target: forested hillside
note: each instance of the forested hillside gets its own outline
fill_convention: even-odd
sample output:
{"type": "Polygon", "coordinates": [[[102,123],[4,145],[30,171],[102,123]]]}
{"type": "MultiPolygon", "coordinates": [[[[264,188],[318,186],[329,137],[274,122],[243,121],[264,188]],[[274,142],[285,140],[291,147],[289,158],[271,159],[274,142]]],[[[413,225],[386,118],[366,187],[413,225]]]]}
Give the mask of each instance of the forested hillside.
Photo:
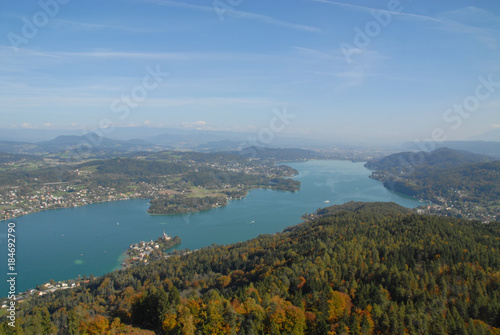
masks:
{"type": "MultiPolygon", "coordinates": [[[[213,246],[190,253],[183,253],[152,264],[115,272],[94,280],[78,289],[61,291],[24,302],[18,316],[18,324],[25,334],[104,334],[148,334],[139,329],[154,331],[158,334],[490,334],[500,334],[500,227],[498,223],[487,224],[444,217],[415,215],[393,204],[351,204],[345,207],[331,208],[330,214],[299,225],[283,233],[272,235],[262,235],[249,241],[227,246],[213,246]]],[[[13,331],[5,322],[0,329],[9,334],[13,331]]]]}
{"type": "Polygon", "coordinates": [[[487,156],[474,154],[464,151],[459,151],[443,148],[429,153],[420,152],[414,153],[401,153],[388,156],[380,160],[368,162],[365,166],[375,170],[371,177],[383,182],[385,187],[391,190],[430,201],[437,205],[432,208],[432,212],[459,217],[479,219],[486,222],[500,219],[500,161],[494,159],[487,156]]]}
{"type": "Polygon", "coordinates": [[[496,160],[493,158],[485,155],[475,154],[462,150],[455,150],[447,148],[442,148],[429,152],[404,152],[390,155],[377,160],[368,161],[365,166],[370,169],[377,170],[382,170],[404,175],[413,173],[415,169],[421,170],[451,168],[461,166],[467,164],[487,162],[496,160]]]}

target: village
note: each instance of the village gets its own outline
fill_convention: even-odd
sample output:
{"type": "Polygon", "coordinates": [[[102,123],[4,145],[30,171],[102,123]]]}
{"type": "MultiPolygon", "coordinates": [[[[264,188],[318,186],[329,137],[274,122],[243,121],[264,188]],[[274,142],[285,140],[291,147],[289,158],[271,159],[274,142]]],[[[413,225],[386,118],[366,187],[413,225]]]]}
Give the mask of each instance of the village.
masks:
{"type": "Polygon", "coordinates": [[[94,203],[119,200],[125,200],[137,198],[146,197],[150,194],[147,187],[145,187],[139,191],[127,192],[128,193],[118,192],[115,188],[98,186],[86,188],[85,185],[62,183],[55,184],[46,184],[42,186],[32,194],[24,194],[23,190],[19,187],[14,186],[10,187],[4,187],[0,192],[0,220],[6,220],[44,210],[61,208],[76,207],[94,203]]]}
{"type": "MultiPolygon", "coordinates": [[[[63,290],[79,287],[84,284],[88,283],[93,280],[99,278],[92,275],[88,276],[90,277],[85,276],[82,278],[68,280],[55,282],[54,280],[50,280],[50,281],[41,285],[37,285],[37,288],[29,289],[24,292],[17,294],[15,299],[17,303],[21,303],[33,297],[37,297],[41,296],[58,291],[63,290]]],[[[9,307],[9,302],[8,298],[4,298],[0,303],[3,310],[9,307]]]]}
{"type": "MultiPolygon", "coordinates": [[[[150,199],[166,191],[174,191],[183,194],[190,190],[186,182],[176,182],[172,184],[171,180],[164,179],[153,182],[148,182],[131,179],[124,181],[120,188],[102,185],[94,180],[94,172],[80,168],[70,171],[76,177],[71,182],[67,181],[43,183],[35,178],[29,185],[17,186],[15,182],[9,185],[0,186],[0,221],[13,219],[13,218],[45,210],[52,209],[76,207],[95,203],[111,201],[144,198],[150,199]]],[[[187,168],[195,168],[194,172],[203,167],[215,169],[222,172],[243,173],[249,175],[255,175],[278,176],[283,175],[283,167],[249,161],[245,163],[231,162],[218,163],[204,162],[197,162],[193,160],[179,160],[179,163],[185,163],[187,168]]],[[[18,167],[11,170],[16,171],[18,167]]]]}
{"type": "Polygon", "coordinates": [[[122,263],[122,268],[127,268],[134,265],[144,264],[148,264],[149,262],[163,258],[167,258],[170,256],[163,251],[165,251],[178,245],[182,242],[178,236],[172,237],[168,236],[164,231],[162,236],[155,241],[152,240],[148,242],[141,241],[141,242],[130,245],[125,253],[125,257],[122,263]]]}
{"type": "MultiPolygon", "coordinates": [[[[155,241],[144,242],[144,241],[130,245],[126,252],[121,267],[126,268],[137,265],[148,264],[149,262],[163,258],[168,258],[171,256],[163,252],[180,244],[181,240],[178,236],[172,237],[163,232],[163,235],[155,241]]],[[[80,287],[81,285],[86,284],[99,277],[89,276],[85,276],[74,279],[57,282],[53,280],[25,291],[16,295],[16,300],[19,304],[31,298],[41,296],[58,291],[63,290],[80,287]]],[[[5,298],[0,302],[2,310],[9,307],[9,300],[5,298]]],[[[191,252],[185,252],[180,254],[186,254],[191,252]]]]}

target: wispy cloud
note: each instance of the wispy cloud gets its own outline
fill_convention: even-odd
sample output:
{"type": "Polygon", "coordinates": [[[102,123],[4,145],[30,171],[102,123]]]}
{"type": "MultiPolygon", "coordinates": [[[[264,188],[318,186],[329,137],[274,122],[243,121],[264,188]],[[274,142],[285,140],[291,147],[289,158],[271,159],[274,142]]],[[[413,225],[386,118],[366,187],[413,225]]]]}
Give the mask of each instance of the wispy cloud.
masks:
{"type": "Polygon", "coordinates": [[[365,6],[358,5],[354,5],[352,4],[340,2],[327,0],[310,0],[316,2],[320,2],[343,7],[354,10],[360,11],[364,11],[364,12],[373,10],[373,8],[365,6]]]}
{"type": "Polygon", "coordinates": [[[500,32],[500,18],[492,13],[482,9],[470,6],[472,7],[459,8],[455,10],[446,12],[439,15],[443,22],[447,22],[442,28],[451,32],[468,34],[473,36],[484,44],[493,49],[498,47],[500,32]]]}
{"type": "MultiPolygon", "coordinates": [[[[498,29],[494,29],[476,26],[479,24],[483,25],[486,20],[497,25],[500,21],[499,17],[485,10],[474,7],[467,7],[444,13],[436,17],[405,12],[403,7],[403,11],[391,12],[391,15],[400,19],[436,23],[438,28],[451,32],[458,33],[469,34],[484,44],[491,48],[496,48],[498,45],[498,29]]],[[[310,1],[325,3],[345,8],[350,10],[361,11],[371,13],[376,10],[382,10],[379,8],[375,8],[366,6],[354,5],[337,1],[325,0],[312,0],[310,1]]]]}
{"type": "Polygon", "coordinates": [[[293,51],[300,56],[311,61],[306,68],[305,73],[320,77],[313,80],[318,80],[323,81],[325,77],[330,77],[329,81],[334,85],[336,91],[343,91],[363,84],[367,78],[383,76],[378,74],[373,73],[374,66],[381,61],[385,61],[389,58],[378,51],[369,49],[358,49],[357,58],[346,68],[343,55],[339,50],[327,51],[294,46],[293,51]]]}
{"type": "MultiPolygon", "coordinates": [[[[365,12],[370,13],[376,10],[381,10],[381,8],[375,8],[366,6],[356,5],[335,1],[324,0],[312,0],[310,1],[325,3],[342,7],[352,10],[365,12]]],[[[430,21],[438,23],[443,23],[443,21],[439,19],[433,17],[422,15],[409,13],[402,11],[395,11],[391,12],[391,16],[392,15],[425,21],[430,21]]]]}
{"type": "Polygon", "coordinates": [[[160,32],[162,30],[139,28],[135,27],[121,26],[106,24],[97,23],[83,22],[73,21],[60,19],[52,20],[51,24],[57,28],[63,28],[61,27],[67,28],[85,30],[118,30],[131,32],[144,33],[160,32]]]}
{"type": "Polygon", "coordinates": [[[332,53],[327,52],[315,49],[308,48],[296,46],[292,48],[294,49],[294,50],[298,55],[310,58],[327,60],[336,59],[340,59],[342,58],[338,50],[336,50],[332,53]]]}
{"type": "Polygon", "coordinates": [[[15,48],[11,46],[0,46],[0,59],[16,59],[20,57],[20,56],[16,57],[12,57],[13,54],[16,49],[19,52],[18,55],[25,56],[25,55],[30,56],[41,58],[59,58],[59,59],[63,58],[62,56],[52,52],[46,52],[40,51],[24,48],[15,48]]]}
{"type": "MultiPolygon", "coordinates": [[[[112,102],[116,99],[116,96],[96,96],[92,94],[68,95],[56,95],[57,91],[52,95],[2,96],[2,103],[4,107],[36,107],[38,108],[51,106],[66,107],[74,106],[83,107],[109,107],[112,102]]],[[[226,105],[233,105],[237,106],[248,105],[270,105],[278,103],[264,98],[240,97],[211,97],[207,98],[201,97],[186,97],[182,98],[149,98],[141,103],[141,107],[164,107],[197,106],[201,106],[214,108],[226,105]]]]}
{"type": "MultiPolygon", "coordinates": [[[[311,32],[316,33],[321,32],[321,29],[311,26],[291,23],[279,20],[269,16],[233,9],[227,9],[224,14],[239,18],[240,18],[258,21],[274,25],[288,28],[307,32],[311,32]]],[[[181,2],[166,0],[137,0],[144,2],[153,3],[159,5],[182,8],[192,10],[216,13],[216,8],[208,6],[196,5],[181,2]]]]}
{"type": "Polygon", "coordinates": [[[280,58],[280,56],[261,54],[233,52],[140,52],[126,51],[104,50],[80,51],[69,52],[51,51],[41,51],[25,48],[18,48],[17,50],[19,55],[17,59],[12,58],[13,48],[0,46],[0,60],[10,61],[10,63],[21,62],[20,59],[31,58],[36,58],[38,63],[43,59],[51,59],[57,61],[66,61],[79,58],[94,59],[118,59],[145,60],[196,61],[228,61],[232,60],[243,61],[266,61],[280,58]]]}
{"type": "Polygon", "coordinates": [[[381,75],[366,72],[368,71],[363,69],[359,69],[355,70],[343,72],[317,72],[317,74],[332,77],[338,78],[340,80],[334,84],[334,88],[336,92],[343,92],[348,89],[359,86],[365,83],[366,79],[370,77],[377,77],[381,75]]]}
{"type": "Polygon", "coordinates": [[[205,130],[213,130],[213,128],[209,126],[208,125],[206,121],[200,120],[201,121],[189,122],[182,122],[181,124],[182,128],[188,129],[205,130]]]}
{"type": "Polygon", "coordinates": [[[323,75],[340,78],[344,78],[353,80],[358,81],[362,80],[367,77],[372,77],[379,76],[381,75],[367,73],[363,71],[347,71],[345,72],[314,72],[317,74],[323,75]]]}
{"type": "Polygon", "coordinates": [[[79,58],[91,58],[114,59],[122,58],[127,59],[161,60],[227,60],[230,58],[239,58],[244,57],[250,60],[251,56],[239,54],[199,52],[165,52],[161,53],[151,52],[139,52],[117,51],[87,51],[85,52],[58,52],[57,54],[62,57],[79,58]]]}
{"type": "Polygon", "coordinates": [[[465,22],[472,23],[480,25],[488,25],[492,24],[496,25],[500,24],[500,17],[490,12],[483,9],[472,6],[451,10],[441,14],[440,16],[445,17],[449,19],[461,22],[465,22]]]}

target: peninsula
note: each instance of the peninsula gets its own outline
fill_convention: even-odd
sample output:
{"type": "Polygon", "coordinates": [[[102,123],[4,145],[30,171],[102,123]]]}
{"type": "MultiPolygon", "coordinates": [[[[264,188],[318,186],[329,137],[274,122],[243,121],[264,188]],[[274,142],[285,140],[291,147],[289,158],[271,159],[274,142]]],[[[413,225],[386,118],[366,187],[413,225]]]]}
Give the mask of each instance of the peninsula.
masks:
{"type": "Polygon", "coordinates": [[[244,197],[250,189],[267,188],[288,191],[298,191],[301,183],[289,178],[297,174],[295,170],[285,165],[278,165],[274,160],[249,158],[241,155],[225,153],[207,153],[163,151],[161,152],[137,152],[124,157],[118,157],[102,159],[91,159],[78,163],[68,163],[50,158],[6,157],[0,165],[0,220],[6,220],[44,210],[79,206],[101,202],[142,198],[151,199],[150,214],[174,214],[199,211],[226,204],[228,200],[244,197]]]}
{"type": "Polygon", "coordinates": [[[172,237],[168,236],[164,231],[163,235],[155,241],[152,240],[148,242],[141,241],[141,242],[130,245],[125,254],[125,256],[122,262],[122,268],[127,268],[134,265],[147,264],[151,261],[160,260],[158,259],[169,258],[165,251],[181,244],[181,240],[178,236],[172,237]]]}

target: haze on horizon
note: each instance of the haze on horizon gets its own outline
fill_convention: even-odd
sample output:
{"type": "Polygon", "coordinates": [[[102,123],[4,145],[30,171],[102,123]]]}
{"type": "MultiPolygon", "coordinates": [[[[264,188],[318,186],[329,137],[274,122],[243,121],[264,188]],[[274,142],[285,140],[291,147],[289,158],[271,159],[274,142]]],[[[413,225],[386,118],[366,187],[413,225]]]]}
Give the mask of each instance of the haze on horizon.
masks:
{"type": "Polygon", "coordinates": [[[485,0],[475,1],[388,0],[384,1],[277,0],[273,1],[216,0],[212,2],[152,0],[101,1],[41,0],[37,2],[6,2],[2,7],[0,25],[3,37],[0,42],[0,115],[3,129],[96,129],[110,127],[158,127],[256,133],[266,127],[281,135],[330,140],[373,142],[428,140],[464,140],[500,127],[500,3],[485,0]],[[292,115],[285,123],[278,115],[292,115]]]}

